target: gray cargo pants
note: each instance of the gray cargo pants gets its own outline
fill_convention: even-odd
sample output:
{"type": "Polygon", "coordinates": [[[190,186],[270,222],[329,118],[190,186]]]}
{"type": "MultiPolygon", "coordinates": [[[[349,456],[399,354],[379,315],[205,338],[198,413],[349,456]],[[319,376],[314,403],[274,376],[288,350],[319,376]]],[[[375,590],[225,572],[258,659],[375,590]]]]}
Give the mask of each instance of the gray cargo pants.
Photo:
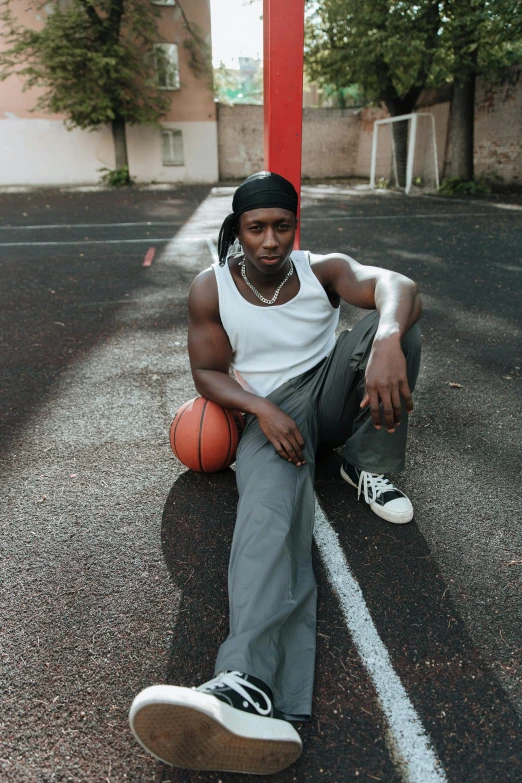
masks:
{"type": "MultiPolygon", "coordinates": [[[[305,442],[305,465],[298,467],[282,459],[260,429],[256,417],[249,414],[236,457],[236,473],[239,501],[229,567],[230,634],[219,650],[215,671],[237,670],[257,676],[272,688],[275,708],[288,720],[307,720],[311,714],[315,659],[316,629],[316,584],[312,567],[312,540],[315,510],[314,495],[315,454],[317,449],[338,447],[344,443],[344,457],[357,467],[375,473],[397,472],[403,469],[408,425],[404,401],[400,426],[392,433],[374,428],[368,407],[361,411],[359,406],[365,391],[364,374],[378,322],[378,312],[371,312],[352,329],[341,333],[331,354],[317,367],[285,383],[267,397],[296,421],[305,442]]],[[[421,345],[420,330],[416,324],[403,338],[402,347],[406,358],[409,384],[412,391],[419,371],[421,345]]]]}

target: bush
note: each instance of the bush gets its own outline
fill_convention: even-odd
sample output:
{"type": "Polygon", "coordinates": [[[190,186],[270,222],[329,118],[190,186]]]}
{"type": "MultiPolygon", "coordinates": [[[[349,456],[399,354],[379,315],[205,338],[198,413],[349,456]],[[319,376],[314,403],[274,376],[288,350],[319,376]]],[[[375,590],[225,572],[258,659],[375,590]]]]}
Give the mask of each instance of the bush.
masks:
{"type": "Polygon", "coordinates": [[[375,182],[375,187],[378,189],[387,189],[390,183],[389,179],[383,178],[385,177],[379,177],[375,182]]]}
{"type": "Polygon", "coordinates": [[[468,181],[461,177],[449,177],[444,179],[439,189],[439,192],[445,195],[468,195],[487,194],[491,193],[491,186],[484,180],[472,180],[468,181]]]}
{"type": "Polygon", "coordinates": [[[100,182],[110,187],[121,187],[135,185],[135,178],[131,177],[127,166],[121,167],[123,168],[113,170],[106,168],[101,168],[97,171],[104,172],[100,178],[100,182]]]}

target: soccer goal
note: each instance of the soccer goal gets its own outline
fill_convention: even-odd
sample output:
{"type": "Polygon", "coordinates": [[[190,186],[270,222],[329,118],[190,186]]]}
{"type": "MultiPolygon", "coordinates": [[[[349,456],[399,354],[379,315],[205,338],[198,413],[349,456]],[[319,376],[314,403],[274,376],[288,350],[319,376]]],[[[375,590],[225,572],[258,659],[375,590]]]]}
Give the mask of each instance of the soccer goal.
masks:
{"type": "Polygon", "coordinates": [[[392,187],[404,190],[407,195],[413,188],[418,192],[436,191],[439,186],[438,164],[435,131],[435,119],[433,113],[419,112],[375,121],[373,129],[371,162],[370,185],[372,189],[392,187]]]}

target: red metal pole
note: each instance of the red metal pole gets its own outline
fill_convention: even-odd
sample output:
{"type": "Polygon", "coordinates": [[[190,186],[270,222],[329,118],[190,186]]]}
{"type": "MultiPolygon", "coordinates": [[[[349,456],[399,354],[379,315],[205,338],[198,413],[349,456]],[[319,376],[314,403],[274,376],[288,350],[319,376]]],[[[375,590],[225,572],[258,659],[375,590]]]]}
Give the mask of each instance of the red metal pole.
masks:
{"type": "MultiPolygon", "coordinates": [[[[264,0],[264,163],[265,169],[280,174],[292,182],[300,197],[301,191],[302,115],[304,27],[304,0],[264,0]]],[[[299,228],[296,235],[295,248],[299,247],[299,228]]]]}

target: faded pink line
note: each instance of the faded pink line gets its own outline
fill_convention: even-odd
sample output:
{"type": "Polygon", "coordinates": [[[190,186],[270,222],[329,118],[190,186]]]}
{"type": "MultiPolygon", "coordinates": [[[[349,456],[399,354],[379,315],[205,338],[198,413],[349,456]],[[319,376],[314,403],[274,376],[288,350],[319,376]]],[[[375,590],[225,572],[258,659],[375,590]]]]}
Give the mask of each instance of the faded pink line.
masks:
{"type": "Polygon", "coordinates": [[[143,262],[143,266],[148,267],[151,265],[155,254],[156,248],[154,247],[150,247],[147,251],[143,262]]]}

